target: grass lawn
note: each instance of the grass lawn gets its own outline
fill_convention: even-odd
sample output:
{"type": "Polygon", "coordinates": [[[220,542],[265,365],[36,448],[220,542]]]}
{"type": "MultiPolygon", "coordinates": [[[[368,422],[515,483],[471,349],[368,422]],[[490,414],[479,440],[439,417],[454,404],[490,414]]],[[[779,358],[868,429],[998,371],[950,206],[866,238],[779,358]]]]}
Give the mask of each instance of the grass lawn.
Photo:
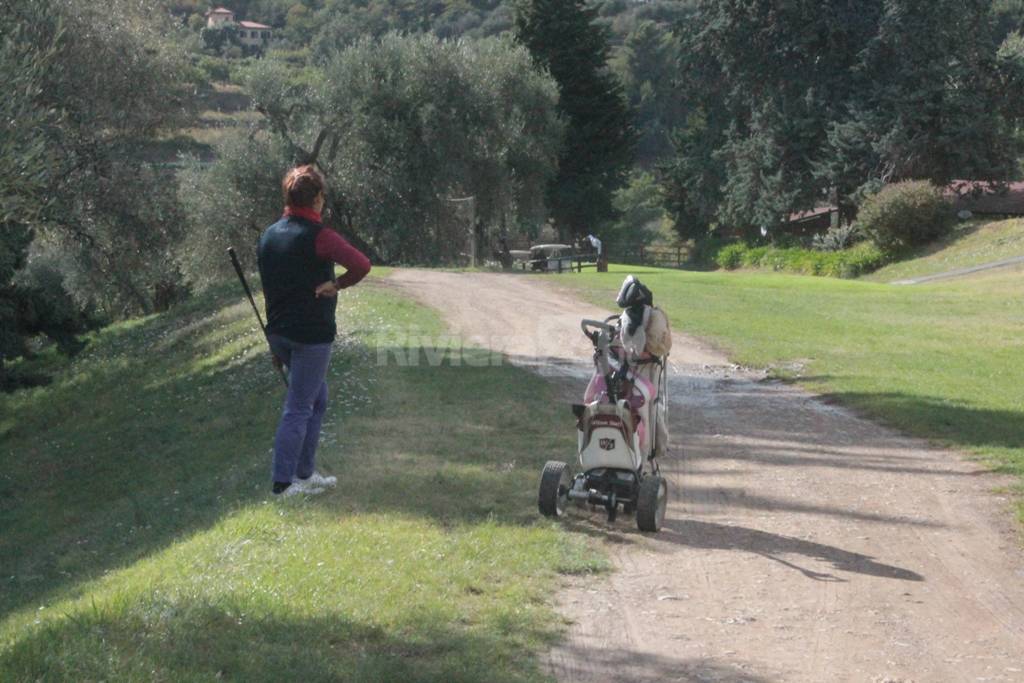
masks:
{"type": "Polygon", "coordinates": [[[711,340],[741,364],[772,368],[775,375],[798,380],[804,386],[907,433],[962,448],[991,460],[1004,470],[1024,477],[1024,277],[1018,272],[995,272],[964,280],[912,286],[896,286],[857,281],[758,273],[699,273],[641,267],[612,266],[611,272],[550,276],[610,310],[624,275],[632,271],[654,291],[655,301],[667,311],[675,329],[711,340]]]}
{"type": "Polygon", "coordinates": [[[958,225],[947,237],[929,246],[915,257],[895,263],[867,275],[863,279],[876,282],[887,282],[942,273],[1024,255],[1024,219],[1011,219],[987,222],[972,221],[958,225]]]}
{"type": "Polygon", "coordinates": [[[534,505],[540,464],[572,451],[572,434],[548,407],[555,398],[549,384],[521,369],[457,364],[399,366],[395,355],[409,356],[404,333],[441,334],[440,319],[372,281],[341,296],[339,329],[329,380],[332,396],[322,442],[322,468],[339,476],[337,491],[308,499],[271,499],[269,492],[270,447],[283,393],[249,308],[234,286],[203,295],[170,313],[112,326],[91,337],[88,349],[70,363],[48,353],[35,362],[58,371],[53,385],[0,397],[0,680],[281,681],[545,681],[536,656],[564,627],[550,604],[560,574],[603,569],[588,542],[538,518],[534,505]]]}

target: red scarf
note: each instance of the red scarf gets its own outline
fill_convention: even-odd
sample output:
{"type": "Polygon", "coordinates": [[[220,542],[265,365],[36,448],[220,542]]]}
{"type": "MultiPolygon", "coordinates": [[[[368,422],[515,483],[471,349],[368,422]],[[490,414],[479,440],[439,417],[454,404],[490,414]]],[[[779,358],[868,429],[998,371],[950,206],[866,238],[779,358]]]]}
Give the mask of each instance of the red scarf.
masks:
{"type": "Polygon", "coordinates": [[[313,209],[312,207],[302,207],[286,206],[284,212],[284,216],[293,216],[307,220],[318,224],[322,224],[321,214],[313,209]]]}

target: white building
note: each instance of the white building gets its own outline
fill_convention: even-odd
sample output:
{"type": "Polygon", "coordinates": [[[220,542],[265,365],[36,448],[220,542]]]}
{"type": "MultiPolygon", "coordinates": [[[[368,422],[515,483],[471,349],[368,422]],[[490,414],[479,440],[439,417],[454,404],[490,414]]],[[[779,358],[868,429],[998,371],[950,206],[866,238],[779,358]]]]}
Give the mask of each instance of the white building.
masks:
{"type": "Polygon", "coordinates": [[[218,26],[225,23],[234,21],[234,12],[228,9],[221,7],[209,10],[206,14],[207,22],[207,27],[210,28],[218,26]]]}
{"type": "Polygon", "coordinates": [[[238,34],[240,41],[243,45],[250,47],[261,47],[269,43],[271,36],[271,27],[267,25],[255,22],[247,21],[241,21],[237,23],[239,27],[238,34]]]}
{"type": "MultiPolygon", "coordinates": [[[[237,33],[240,43],[244,46],[254,48],[262,48],[270,42],[272,35],[272,27],[257,22],[247,21],[237,21],[237,33]]],[[[230,22],[235,22],[235,16],[232,10],[223,7],[219,7],[206,12],[207,27],[215,27],[230,22]]]]}

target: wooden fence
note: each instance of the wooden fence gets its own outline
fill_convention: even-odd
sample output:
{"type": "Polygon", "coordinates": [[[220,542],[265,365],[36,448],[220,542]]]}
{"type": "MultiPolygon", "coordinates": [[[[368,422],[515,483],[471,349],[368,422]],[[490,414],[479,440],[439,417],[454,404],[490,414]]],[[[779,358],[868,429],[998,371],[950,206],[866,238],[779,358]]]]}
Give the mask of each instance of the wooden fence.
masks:
{"type": "Polygon", "coordinates": [[[690,255],[687,247],[657,247],[653,246],[643,247],[629,247],[617,248],[613,245],[608,251],[609,261],[631,265],[645,265],[669,268],[681,268],[688,262],[690,255]]]}
{"type": "Polygon", "coordinates": [[[585,268],[597,268],[597,252],[576,252],[555,257],[523,260],[515,262],[513,267],[519,269],[530,271],[549,272],[581,272],[585,268]]]}

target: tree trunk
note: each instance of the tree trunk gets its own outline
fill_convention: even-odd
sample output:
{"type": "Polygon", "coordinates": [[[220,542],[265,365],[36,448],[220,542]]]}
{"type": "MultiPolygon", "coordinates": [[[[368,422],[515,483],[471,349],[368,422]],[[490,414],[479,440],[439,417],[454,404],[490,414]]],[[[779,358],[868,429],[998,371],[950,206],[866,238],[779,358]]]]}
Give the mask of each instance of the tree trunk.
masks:
{"type": "Polygon", "coordinates": [[[335,221],[334,229],[370,259],[371,263],[382,265],[386,265],[385,261],[375,249],[355,233],[351,215],[347,210],[343,202],[335,201],[331,201],[332,212],[338,219],[344,219],[335,221]]]}

